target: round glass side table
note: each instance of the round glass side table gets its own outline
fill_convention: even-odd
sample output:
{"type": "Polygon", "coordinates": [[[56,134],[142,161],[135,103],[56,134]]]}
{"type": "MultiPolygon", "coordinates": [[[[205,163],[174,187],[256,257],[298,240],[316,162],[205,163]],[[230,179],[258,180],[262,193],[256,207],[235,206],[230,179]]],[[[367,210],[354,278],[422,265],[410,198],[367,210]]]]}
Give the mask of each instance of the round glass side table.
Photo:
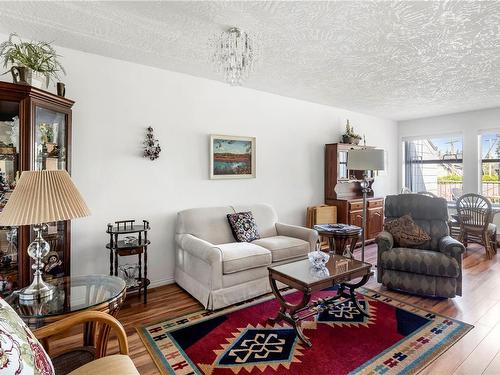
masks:
{"type": "Polygon", "coordinates": [[[58,278],[48,282],[55,286],[54,296],[49,301],[35,301],[28,303],[20,300],[17,293],[13,292],[6,300],[26,323],[30,328],[35,329],[55,321],[82,310],[93,310],[106,312],[115,316],[125,297],[125,284],[124,280],[115,276],[103,275],[90,275],[88,276],[79,276],[58,278]]]}
{"type": "MultiPolygon", "coordinates": [[[[119,277],[106,275],[90,275],[88,276],[80,276],[59,278],[48,282],[55,286],[53,297],[47,301],[34,301],[27,304],[18,298],[18,294],[14,292],[5,299],[33,331],[36,337],[36,329],[84,310],[89,310],[105,312],[115,317],[125,298],[126,290],[125,281],[119,277]]],[[[95,350],[96,323],[85,323],[83,333],[83,347],[68,350],[51,358],[57,373],[62,374],[67,373],[95,359],[97,354],[95,350]]],[[[105,326],[100,329],[99,335],[103,335],[103,352],[99,356],[105,354],[109,332],[109,327],[105,326]]],[[[49,342],[41,342],[45,348],[50,355],[49,342]]]]}

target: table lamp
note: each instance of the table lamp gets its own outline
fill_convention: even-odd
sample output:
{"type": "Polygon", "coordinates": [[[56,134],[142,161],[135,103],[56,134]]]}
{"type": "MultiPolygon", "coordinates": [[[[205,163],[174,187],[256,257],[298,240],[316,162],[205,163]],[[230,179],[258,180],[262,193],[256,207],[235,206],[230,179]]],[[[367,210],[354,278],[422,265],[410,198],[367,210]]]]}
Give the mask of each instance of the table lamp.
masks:
{"type": "Polygon", "coordinates": [[[352,149],[348,151],[348,155],[347,168],[350,170],[358,170],[363,171],[363,178],[361,182],[361,187],[363,195],[362,233],[362,260],[364,262],[366,221],[366,205],[367,195],[371,190],[368,178],[368,171],[381,171],[385,169],[385,152],[381,149],[369,149],[366,148],[362,149],[352,149]]]}
{"type": "Polygon", "coordinates": [[[88,216],[90,212],[81,195],[72,181],[67,171],[63,170],[45,170],[41,171],[23,171],[18,181],[15,188],[10,197],[0,216],[0,226],[11,226],[34,225],[36,237],[28,247],[28,254],[35,262],[32,267],[35,271],[31,285],[19,291],[19,300],[30,301],[38,299],[50,299],[53,293],[54,287],[44,282],[42,276],[43,265],[42,260],[50,251],[50,244],[42,238],[42,229],[44,224],[53,222],[62,221],[88,216]]]}

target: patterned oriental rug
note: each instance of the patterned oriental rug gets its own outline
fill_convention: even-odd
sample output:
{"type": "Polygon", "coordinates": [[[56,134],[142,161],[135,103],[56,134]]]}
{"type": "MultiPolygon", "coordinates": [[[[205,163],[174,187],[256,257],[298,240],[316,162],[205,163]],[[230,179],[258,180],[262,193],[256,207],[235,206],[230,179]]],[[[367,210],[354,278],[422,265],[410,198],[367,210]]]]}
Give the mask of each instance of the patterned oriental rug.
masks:
{"type": "MultiPolygon", "coordinates": [[[[162,374],[331,374],[415,374],[423,369],[464,336],[473,326],[457,320],[438,315],[364,288],[359,288],[360,302],[370,313],[369,318],[363,316],[347,301],[327,311],[320,312],[302,323],[303,332],[312,342],[312,348],[308,348],[297,339],[294,330],[284,322],[274,325],[267,324],[267,318],[275,315],[278,310],[278,303],[272,298],[262,299],[214,312],[204,311],[188,315],[175,319],[137,327],[140,336],[162,374]]],[[[335,293],[334,288],[314,293],[312,299],[328,297],[335,293]]],[[[287,299],[294,301],[301,295],[295,292],[288,295],[287,299]]]]}

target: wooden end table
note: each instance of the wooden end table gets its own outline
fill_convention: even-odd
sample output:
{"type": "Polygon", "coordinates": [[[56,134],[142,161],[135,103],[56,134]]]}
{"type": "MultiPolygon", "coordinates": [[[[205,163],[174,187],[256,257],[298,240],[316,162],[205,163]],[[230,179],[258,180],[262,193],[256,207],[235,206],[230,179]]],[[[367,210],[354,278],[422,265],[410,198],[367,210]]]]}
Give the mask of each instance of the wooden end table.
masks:
{"type": "Polygon", "coordinates": [[[362,228],[354,225],[338,224],[328,224],[324,225],[315,225],[314,228],[320,236],[328,238],[329,249],[329,253],[353,258],[354,256],[354,250],[362,231],[362,228]],[[346,247],[349,243],[349,248],[346,247]]]}
{"type": "Polygon", "coordinates": [[[368,312],[364,310],[357,300],[355,290],[365,284],[373,274],[371,270],[371,264],[337,255],[332,255],[324,268],[316,271],[308,259],[272,267],[268,267],[270,284],[273,292],[280,305],[280,309],[276,317],[267,319],[272,324],[282,321],[285,321],[292,325],[301,341],[311,348],[312,342],[303,334],[299,322],[316,314],[320,311],[342,303],[347,300],[352,302],[353,306],[363,315],[368,316],[368,312]],[[302,297],[299,303],[293,304],[285,300],[277,285],[278,281],[301,292],[302,297]],[[336,295],[310,303],[311,293],[325,289],[338,284],[338,289],[336,295]],[[348,283],[357,278],[362,279],[355,283],[348,283]]]}

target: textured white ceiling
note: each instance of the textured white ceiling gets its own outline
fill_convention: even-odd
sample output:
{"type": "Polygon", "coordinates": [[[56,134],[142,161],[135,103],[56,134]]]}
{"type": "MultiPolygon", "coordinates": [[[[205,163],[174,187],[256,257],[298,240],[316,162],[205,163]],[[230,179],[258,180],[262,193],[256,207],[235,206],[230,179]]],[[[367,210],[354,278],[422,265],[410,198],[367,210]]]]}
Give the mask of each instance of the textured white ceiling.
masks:
{"type": "Polygon", "coordinates": [[[58,45],[213,79],[221,80],[208,62],[208,38],[234,24],[262,37],[262,62],[244,85],[256,89],[394,119],[405,119],[491,107],[500,106],[500,2],[458,1],[420,1],[272,2],[266,1],[222,2],[159,2],[138,1],[134,2],[0,2],[0,33],[17,32],[24,37],[55,41],[58,45]]]}

